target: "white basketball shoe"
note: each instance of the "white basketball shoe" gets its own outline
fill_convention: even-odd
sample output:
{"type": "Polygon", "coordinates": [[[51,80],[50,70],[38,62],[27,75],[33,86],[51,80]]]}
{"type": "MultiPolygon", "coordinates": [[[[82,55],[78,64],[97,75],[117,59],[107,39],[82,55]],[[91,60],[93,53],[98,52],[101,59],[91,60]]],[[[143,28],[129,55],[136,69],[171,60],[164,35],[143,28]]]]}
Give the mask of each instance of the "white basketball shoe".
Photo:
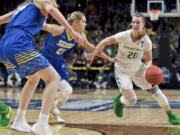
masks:
{"type": "Polygon", "coordinates": [[[52,130],[48,123],[42,123],[39,122],[35,123],[32,127],[32,132],[36,134],[37,135],[53,135],[53,131],[52,130]]]}
{"type": "Polygon", "coordinates": [[[11,129],[16,130],[22,132],[28,132],[28,133],[32,131],[31,128],[31,126],[25,121],[27,120],[15,120],[10,128],[11,129]]]}
{"type": "Polygon", "coordinates": [[[61,112],[60,111],[57,107],[53,107],[51,110],[51,112],[50,112],[52,116],[54,116],[59,123],[64,123],[66,121],[60,117],[61,112]]]}

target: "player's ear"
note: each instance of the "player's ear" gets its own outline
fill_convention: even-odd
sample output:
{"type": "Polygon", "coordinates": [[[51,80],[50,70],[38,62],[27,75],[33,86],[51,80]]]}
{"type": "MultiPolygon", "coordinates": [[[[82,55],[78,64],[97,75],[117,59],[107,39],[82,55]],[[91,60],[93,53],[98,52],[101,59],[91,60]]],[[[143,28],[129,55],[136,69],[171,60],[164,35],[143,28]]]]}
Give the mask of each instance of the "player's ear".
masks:
{"type": "Polygon", "coordinates": [[[129,24],[129,28],[132,28],[132,24],[129,24]]]}

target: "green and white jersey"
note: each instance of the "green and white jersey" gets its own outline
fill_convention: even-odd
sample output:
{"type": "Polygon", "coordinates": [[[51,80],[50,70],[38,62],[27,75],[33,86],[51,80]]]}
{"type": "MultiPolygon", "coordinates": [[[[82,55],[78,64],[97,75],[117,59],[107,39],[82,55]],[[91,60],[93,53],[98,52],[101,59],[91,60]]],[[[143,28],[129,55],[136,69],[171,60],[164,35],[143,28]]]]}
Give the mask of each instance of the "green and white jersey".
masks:
{"type": "Polygon", "coordinates": [[[153,50],[152,49],[152,43],[149,37],[149,36],[146,35],[144,36],[140,39],[134,42],[132,40],[131,34],[131,30],[127,30],[127,31],[120,32],[116,34],[115,35],[116,41],[119,42],[118,54],[116,55],[118,56],[123,60],[125,64],[132,65],[134,62],[134,64],[141,63],[141,60],[143,57],[144,52],[153,50]]]}

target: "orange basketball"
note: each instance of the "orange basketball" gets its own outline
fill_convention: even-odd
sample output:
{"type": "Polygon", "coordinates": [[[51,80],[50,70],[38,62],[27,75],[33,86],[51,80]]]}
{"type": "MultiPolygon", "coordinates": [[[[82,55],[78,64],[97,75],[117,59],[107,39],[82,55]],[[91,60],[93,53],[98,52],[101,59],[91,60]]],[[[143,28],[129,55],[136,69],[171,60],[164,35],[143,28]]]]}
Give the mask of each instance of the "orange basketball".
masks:
{"type": "Polygon", "coordinates": [[[151,66],[146,69],[145,77],[148,82],[153,85],[159,84],[163,82],[164,80],[163,70],[160,68],[154,65],[151,66]]]}

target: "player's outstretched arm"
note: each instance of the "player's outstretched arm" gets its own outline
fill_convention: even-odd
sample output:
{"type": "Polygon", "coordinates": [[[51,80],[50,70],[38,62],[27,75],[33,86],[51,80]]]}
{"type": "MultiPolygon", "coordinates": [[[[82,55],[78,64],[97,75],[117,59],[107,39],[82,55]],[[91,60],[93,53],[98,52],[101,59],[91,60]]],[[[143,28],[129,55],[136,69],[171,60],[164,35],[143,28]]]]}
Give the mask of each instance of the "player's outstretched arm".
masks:
{"type": "Polygon", "coordinates": [[[11,18],[15,11],[12,11],[8,13],[1,16],[0,17],[0,24],[5,24],[9,22],[11,18]]]}
{"type": "MultiPolygon", "coordinates": [[[[113,36],[108,37],[106,38],[101,41],[100,42],[96,47],[94,51],[88,54],[87,58],[90,62],[91,64],[95,56],[101,52],[103,51],[101,50],[103,50],[105,46],[110,45],[116,44],[117,42],[115,37],[113,36]]],[[[110,59],[108,60],[113,60],[111,59],[110,59]]]]}
{"type": "Polygon", "coordinates": [[[50,33],[54,36],[57,36],[61,34],[65,29],[65,27],[64,26],[60,26],[55,24],[51,24],[45,23],[43,26],[43,30],[50,33]]]}
{"type": "MultiPolygon", "coordinates": [[[[95,50],[95,46],[88,41],[86,37],[84,37],[85,39],[84,40],[84,44],[80,46],[84,46],[83,47],[88,50],[88,52],[93,52],[95,50]]],[[[111,61],[112,58],[107,55],[102,51],[96,55],[98,55],[98,56],[106,60],[111,61]]]]}
{"type": "Polygon", "coordinates": [[[73,29],[69,24],[65,18],[62,14],[58,9],[58,8],[55,7],[49,3],[43,3],[43,9],[54,18],[57,22],[65,27],[68,31],[73,39],[75,39],[79,42],[78,43],[82,44],[83,42],[82,36],[73,30],[73,29]]]}

